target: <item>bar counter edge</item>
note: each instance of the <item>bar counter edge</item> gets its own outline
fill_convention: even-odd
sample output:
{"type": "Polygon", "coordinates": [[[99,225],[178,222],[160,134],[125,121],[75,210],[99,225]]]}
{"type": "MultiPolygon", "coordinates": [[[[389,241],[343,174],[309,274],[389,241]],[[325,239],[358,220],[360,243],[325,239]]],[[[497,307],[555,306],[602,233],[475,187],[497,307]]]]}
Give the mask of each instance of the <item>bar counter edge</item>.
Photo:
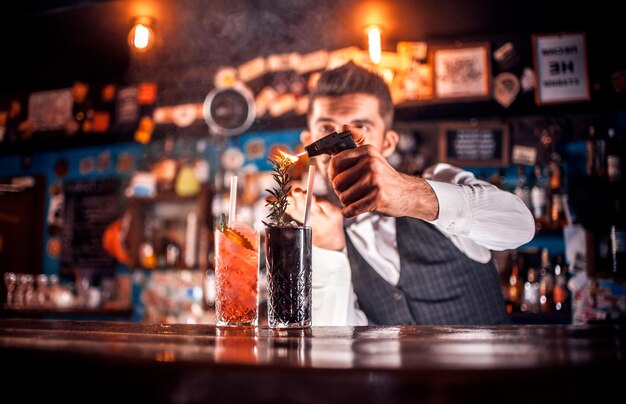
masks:
{"type": "Polygon", "coordinates": [[[266,328],[219,328],[212,325],[161,324],[61,320],[0,319],[0,355],[6,371],[3,384],[30,399],[61,399],[65,402],[105,401],[126,402],[267,402],[276,400],[301,403],[326,402],[520,402],[557,400],[576,402],[613,397],[620,392],[626,371],[626,328],[622,325],[592,325],[424,326],[312,327],[306,329],[274,330],[266,328]]]}

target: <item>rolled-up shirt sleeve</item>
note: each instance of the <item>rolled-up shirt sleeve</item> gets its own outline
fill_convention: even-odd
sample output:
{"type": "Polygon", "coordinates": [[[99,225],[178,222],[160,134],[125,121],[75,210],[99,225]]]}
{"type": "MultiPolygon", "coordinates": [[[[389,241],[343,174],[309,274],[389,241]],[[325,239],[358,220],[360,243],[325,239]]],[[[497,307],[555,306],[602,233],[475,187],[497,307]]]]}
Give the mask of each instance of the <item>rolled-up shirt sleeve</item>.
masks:
{"type": "Polygon", "coordinates": [[[528,242],[535,236],[535,223],[531,212],[517,196],[509,192],[502,190],[487,182],[478,179],[471,173],[446,164],[438,164],[433,171],[424,176],[436,194],[439,202],[439,214],[437,219],[431,222],[446,234],[469,238],[474,242],[492,250],[502,250],[516,248],[528,242]]]}
{"type": "Polygon", "coordinates": [[[331,326],[364,325],[368,324],[365,314],[358,308],[351,281],[351,273],[349,261],[345,253],[314,247],[312,253],[312,325],[317,326],[331,326]]]}

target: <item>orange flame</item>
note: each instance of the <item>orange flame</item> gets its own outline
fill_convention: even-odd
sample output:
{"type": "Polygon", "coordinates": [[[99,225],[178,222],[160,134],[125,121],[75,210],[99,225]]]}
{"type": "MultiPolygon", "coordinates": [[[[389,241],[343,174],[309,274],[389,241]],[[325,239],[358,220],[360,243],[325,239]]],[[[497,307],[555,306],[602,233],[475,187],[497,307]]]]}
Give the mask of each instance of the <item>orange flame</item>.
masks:
{"type": "Polygon", "coordinates": [[[285,152],[279,149],[277,150],[278,154],[276,157],[285,163],[294,164],[298,161],[298,157],[285,152]]]}

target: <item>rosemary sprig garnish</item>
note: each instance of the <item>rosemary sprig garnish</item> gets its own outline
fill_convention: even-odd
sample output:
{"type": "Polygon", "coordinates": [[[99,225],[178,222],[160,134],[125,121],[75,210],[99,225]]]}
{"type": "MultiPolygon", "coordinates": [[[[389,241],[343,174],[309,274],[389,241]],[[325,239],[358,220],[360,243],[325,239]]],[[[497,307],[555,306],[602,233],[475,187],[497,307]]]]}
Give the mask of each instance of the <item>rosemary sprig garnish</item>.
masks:
{"type": "Polygon", "coordinates": [[[275,198],[266,202],[265,206],[269,207],[270,212],[267,216],[271,221],[269,224],[264,221],[262,221],[267,227],[274,226],[276,227],[284,225],[284,215],[288,204],[287,197],[292,188],[288,183],[292,180],[288,172],[288,168],[294,163],[289,158],[276,155],[275,160],[269,159],[268,160],[273,166],[272,170],[273,172],[272,176],[278,185],[278,187],[265,190],[275,198]]]}

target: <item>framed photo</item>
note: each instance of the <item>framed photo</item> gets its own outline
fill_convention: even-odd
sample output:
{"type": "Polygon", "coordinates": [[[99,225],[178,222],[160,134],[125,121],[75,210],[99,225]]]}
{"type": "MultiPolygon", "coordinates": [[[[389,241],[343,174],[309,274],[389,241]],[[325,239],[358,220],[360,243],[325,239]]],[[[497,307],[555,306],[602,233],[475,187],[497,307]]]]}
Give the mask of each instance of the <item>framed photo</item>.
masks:
{"type": "Polygon", "coordinates": [[[432,49],[434,94],[437,99],[473,99],[488,98],[490,94],[491,80],[490,48],[489,43],[478,43],[476,44],[466,44],[455,46],[437,46],[432,49]]]}
{"type": "Polygon", "coordinates": [[[470,122],[447,122],[441,124],[439,132],[439,161],[462,167],[499,166],[509,166],[509,133],[508,126],[499,122],[474,123],[470,122]]]}
{"type": "Polygon", "coordinates": [[[72,118],[72,107],[73,103],[72,94],[70,89],[54,90],[31,93],[28,103],[28,119],[32,124],[34,132],[59,130],[63,129],[68,121],[72,118]]]}
{"type": "Polygon", "coordinates": [[[586,33],[547,34],[537,34],[532,36],[533,62],[536,75],[536,83],[535,100],[537,105],[575,102],[590,100],[590,93],[588,75],[588,68],[586,44],[586,33]]]}

